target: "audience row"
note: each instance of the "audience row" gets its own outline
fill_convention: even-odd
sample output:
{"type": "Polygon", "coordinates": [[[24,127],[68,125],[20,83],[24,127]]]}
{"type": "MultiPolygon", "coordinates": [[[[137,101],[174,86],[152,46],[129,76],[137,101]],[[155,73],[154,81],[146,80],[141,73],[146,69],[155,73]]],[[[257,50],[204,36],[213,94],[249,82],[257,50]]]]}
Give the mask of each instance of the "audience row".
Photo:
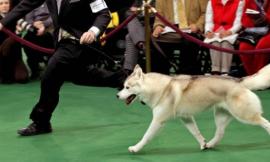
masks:
{"type": "MultiPolygon", "coordinates": [[[[165,0],[152,0],[151,5],[155,7],[159,13],[181,30],[193,37],[216,46],[229,49],[245,50],[249,50],[270,48],[269,40],[270,38],[269,26],[270,22],[270,9],[269,0],[165,0]]],[[[170,74],[171,67],[177,65],[176,74],[202,74],[201,68],[200,51],[203,49],[197,44],[184,38],[160,20],[151,15],[151,67],[152,71],[166,74],[170,74]],[[179,51],[178,56],[174,56],[175,51],[179,51]]],[[[51,55],[43,53],[22,45],[5,35],[1,30],[0,35],[0,83],[26,82],[30,79],[36,79],[40,77],[42,68],[46,65],[51,55]],[[26,55],[26,62],[22,57],[22,49],[26,55]]],[[[9,28],[25,39],[46,48],[54,48],[53,37],[53,24],[45,3],[21,19],[17,23],[9,26],[9,28]]],[[[125,51],[122,55],[124,59],[121,65],[127,75],[131,73],[135,65],[139,63],[139,58],[144,57],[145,47],[144,13],[141,13],[130,22],[127,26],[127,34],[125,37],[125,51]]],[[[210,49],[209,51],[211,66],[210,72],[214,75],[230,75],[234,55],[226,52],[210,49]]],[[[269,63],[270,58],[270,54],[265,54],[255,53],[253,54],[243,54],[239,56],[246,75],[251,75],[255,73],[264,66],[269,63]]],[[[13,0],[0,0],[0,19],[2,19],[12,8],[17,2],[13,0]]],[[[133,5],[126,12],[126,17],[137,11],[142,5],[144,0],[135,0],[133,5]]]]}
{"type": "MultiPolygon", "coordinates": [[[[161,0],[156,0],[156,8],[159,13],[182,30],[192,36],[212,45],[229,49],[246,50],[261,49],[270,48],[269,40],[270,9],[269,0],[169,0],[165,1],[161,0]]],[[[180,50],[180,56],[178,57],[179,69],[176,73],[185,74],[201,74],[201,67],[199,56],[200,46],[190,41],[183,38],[169,27],[164,24],[161,20],[155,19],[152,36],[153,48],[151,48],[152,52],[152,71],[155,71],[168,74],[171,63],[169,59],[175,49],[180,50]]],[[[216,50],[210,49],[211,73],[217,75],[226,75],[230,74],[233,58],[232,54],[216,50]]],[[[246,75],[251,75],[255,73],[264,66],[269,63],[270,54],[265,54],[256,53],[252,54],[241,54],[240,56],[246,75]]],[[[131,47],[127,43],[126,50],[126,62],[130,62],[130,51],[131,47]]],[[[133,58],[133,65],[128,67],[123,67],[131,70],[135,65],[137,59],[133,58]]]]}

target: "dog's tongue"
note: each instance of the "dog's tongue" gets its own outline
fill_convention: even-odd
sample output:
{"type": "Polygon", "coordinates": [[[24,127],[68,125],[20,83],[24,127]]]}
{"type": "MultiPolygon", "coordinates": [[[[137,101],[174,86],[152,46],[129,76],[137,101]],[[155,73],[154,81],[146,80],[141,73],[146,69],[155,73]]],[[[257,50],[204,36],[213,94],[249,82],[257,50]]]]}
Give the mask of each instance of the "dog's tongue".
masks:
{"type": "Polygon", "coordinates": [[[134,95],[129,96],[125,101],[126,104],[128,105],[135,99],[136,95],[132,94],[134,95]]]}
{"type": "Polygon", "coordinates": [[[130,101],[129,100],[125,100],[126,105],[129,105],[130,103],[130,101]]]}

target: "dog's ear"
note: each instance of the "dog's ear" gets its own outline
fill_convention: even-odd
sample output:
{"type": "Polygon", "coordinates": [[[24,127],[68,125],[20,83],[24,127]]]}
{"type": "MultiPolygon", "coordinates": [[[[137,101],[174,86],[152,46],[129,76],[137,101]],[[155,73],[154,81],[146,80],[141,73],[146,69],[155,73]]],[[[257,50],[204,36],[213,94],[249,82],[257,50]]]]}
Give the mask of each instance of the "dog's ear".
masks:
{"type": "Polygon", "coordinates": [[[142,78],[143,74],[143,72],[140,66],[137,64],[134,69],[135,76],[139,78],[142,78]]]}
{"type": "Polygon", "coordinates": [[[135,68],[134,66],[134,71],[138,70],[136,69],[140,69],[142,68],[138,65],[140,64],[136,64],[135,68]]]}

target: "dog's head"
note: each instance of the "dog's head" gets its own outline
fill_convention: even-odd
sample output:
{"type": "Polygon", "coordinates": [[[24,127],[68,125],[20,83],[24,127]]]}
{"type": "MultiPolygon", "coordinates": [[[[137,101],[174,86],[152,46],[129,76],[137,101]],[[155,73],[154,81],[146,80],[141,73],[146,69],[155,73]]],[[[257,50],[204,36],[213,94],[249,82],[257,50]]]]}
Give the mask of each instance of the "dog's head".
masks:
{"type": "Polygon", "coordinates": [[[118,92],[117,97],[118,98],[122,100],[125,100],[125,103],[128,105],[132,103],[137,97],[137,95],[139,95],[141,91],[141,87],[144,76],[144,74],[142,70],[139,65],[136,65],[132,74],[128,77],[124,83],[124,86],[122,90],[118,92]]]}

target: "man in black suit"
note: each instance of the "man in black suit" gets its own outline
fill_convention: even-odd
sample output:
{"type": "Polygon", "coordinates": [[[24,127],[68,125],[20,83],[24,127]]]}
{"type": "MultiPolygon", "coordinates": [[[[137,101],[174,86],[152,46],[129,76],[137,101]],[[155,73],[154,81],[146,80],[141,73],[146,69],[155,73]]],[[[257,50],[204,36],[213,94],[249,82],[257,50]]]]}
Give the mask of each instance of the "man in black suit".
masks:
{"type": "MultiPolygon", "coordinates": [[[[96,59],[94,47],[95,47],[97,38],[106,28],[110,20],[110,13],[104,0],[46,0],[47,5],[51,15],[55,29],[54,34],[56,42],[56,48],[54,54],[50,59],[47,67],[41,81],[41,92],[39,100],[33,109],[30,115],[30,119],[34,122],[25,128],[18,130],[18,134],[24,136],[28,136],[52,132],[52,130],[50,122],[52,114],[58,104],[59,98],[59,91],[65,80],[69,80],[76,83],[94,85],[116,87],[121,85],[124,77],[126,77],[122,71],[114,73],[100,69],[92,68],[88,64],[95,63],[96,59]]],[[[22,0],[5,18],[0,21],[0,31],[4,25],[5,26],[23,17],[27,13],[36,8],[45,2],[45,0],[22,0]]]]}

